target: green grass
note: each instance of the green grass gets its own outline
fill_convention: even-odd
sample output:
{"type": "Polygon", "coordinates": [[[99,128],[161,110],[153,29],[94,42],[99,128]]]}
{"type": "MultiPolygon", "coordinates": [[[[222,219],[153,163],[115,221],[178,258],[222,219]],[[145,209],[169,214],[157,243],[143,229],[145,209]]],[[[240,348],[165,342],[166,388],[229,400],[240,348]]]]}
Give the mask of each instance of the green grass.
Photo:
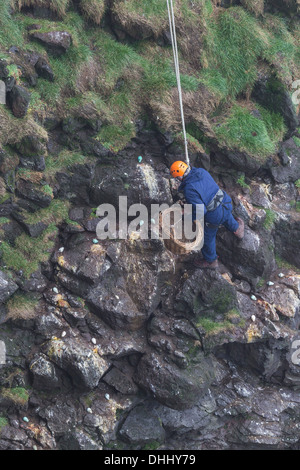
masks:
{"type": "Polygon", "coordinates": [[[274,222],[276,218],[276,213],[270,209],[264,209],[266,213],[266,217],[263,226],[268,230],[270,230],[273,226],[274,222]]]}
{"type": "Polygon", "coordinates": [[[30,224],[34,224],[39,222],[43,222],[47,225],[53,224],[58,225],[63,221],[67,219],[70,204],[68,201],[57,199],[53,199],[49,206],[41,209],[33,213],[27,213],[25,218],[26,222],[30,224]]]}
{"type": "Polygon", "coordinates": [[[26,405],[26,402],[27,404],[29,398],[29,394],[27,390],[22,387],[17,387],[13,388],[2,388],[0,391],[0,395],[3,395],[1,396],[10,400],[17,405],[22,406],[26,405]]]}
{"type": "Polygon", "coordinates": [[[256,67],[258,58],[262,53],[265,47],[265,42],[261,36],[258,25],[254,18],[241,7],[233,7],[221,12],[217,18],[210,16],[207,19],[207,32],[205,36],[205,47],[204,52],[208,67],[211,71],[218,70],[219,75],[218,79],[219,83],[221,77],[226,80],[226,84],[222,81],[223,94],[226,89],[230,95],[235,96],[243,90],[253,85],[257,75],[257,71],[256,67]]]}
{"type": "Polygon", "coordinates": [[[50,155],[46,158],[45,165],[46,166],[45,171],[45,176],[53,176],[56,172],[64,170],[70,170],[74,165],[79,164],[84,164],[87,160],[85,156],[80,153],[71,151],[64,149],[57,155],[50,155]]]}
{"type": "Polygon", "coordinates": [[[10,0],[1,0],[0,5],[0,47],[9,48],[12,44],[18,46],[22,46],[24,42],[23,38],[22,31],[19,26],[18,22],[16,22],[10,13],[10,0]]]}
{"type": "Polygon", "coordinates": [[[20,10],[22,7],[31,6],[37,6],[49,8],[53,11],[59,16],[63,16],[65,15],[67,10],[70,3],[70,0],[51,0],[49,3],[49,0],[16,0],[15,2],[20,10]]]}
{"type": "Polygon", "coordinates": [[[300,147],[300,138],[299,138],[295,136],[293,136],[293,139],[294,143],[298,146],[296,147],[300,147]]]}
{"type": "Polygon", "coordinates": [[[9,424],[7,419],[5,417],[1,416],[0,417],[0,435],[2,430],[2,429],[9,424]]]}
{"type": "Polygon", "coordinates": [[[211,318],[201,317],[202,318],[198,318],[197,325],[197,327],[200,327],[204,329],[207,334],[216,334],[222,331],[233,328],[233,324],[228,321],[222,322],[217,322],[212,320],[211,318]]]}
{"type": "Polygon", "coordinates": [[[239,184],[242,188],[246,188],[250,189],[250,187],[245,181],[245,176],[243,173],[237,180],[237,184],[239,184]]]}
{"type": "Polygon", "coordinates": [[[296,183],[294,183],[297,188],[300,189],[300,179],[299,179],[294,182],[296,183]]]}
{"type": "Polygon", "coordinates": [[[0,250],[2,265],[5,270],[12,270],[16,272],[22,271],[25,278],[29,278],[31,274],[37,270],[40,263],[48,260],[55,243],[53,239],[57,234],[58,230],[54,224],[50,224],[46,230],[37,238],[32,238],[28,235],[24,233],[16,238],[14,247],[7,242],[2,242],[0,246],[0,250]]]}
{"type": "Polygon", "coordinates": [[[275,153],[277,144],[282,139],[286,129],[284,124],[283,117],[258,106],[262,119],[260,119],[252,114],[250,110],[235,103],[231,109],[229,114],[222,123],[214,126],[214,130],[219,141],[228,147],[247,152],[250,155],[258,159],[275,153]]]}

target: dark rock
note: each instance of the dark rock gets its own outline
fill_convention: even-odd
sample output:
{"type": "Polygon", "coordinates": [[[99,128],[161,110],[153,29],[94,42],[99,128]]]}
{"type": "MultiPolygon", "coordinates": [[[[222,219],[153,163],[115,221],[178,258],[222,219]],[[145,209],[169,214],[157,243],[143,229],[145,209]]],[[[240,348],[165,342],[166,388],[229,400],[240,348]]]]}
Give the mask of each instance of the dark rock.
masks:
{"type": "Polygon", "coordinates": [[[56,369],[53,363],[49,361],[47,357],[43,354],[39,354],[30,361],[29,368],[31,373],[33,377],[33,388],[37,390],[52,390],[60,386],[60,382],[56,372],[56,369]]]}
{"type": "Polygon", "coordinates": [[[115,389],[119,392],[126,395],[137,394],[138,388],[128,375],[124,373],[114,366],[104,377],[102,380],[115,389]]]}
{"type": "MultiPolygon", "coordinates": [[[[52,192],[46,190],[43,185],[26,180],[21,178],[17,181],[16,190],[16,194],[20,197],[27,199],[33,202],[39,206],[44,208],[49,206],[53,198],[52,192]]],[[[40,224],[39,226],[40,230],[41,228],[40,224]]]]}
{"type": "Polygon", "coordinates": [[[171,408],[179,410],[187,409],[194,405],[206,392],[213,380],[214,376],[214,371],[212,365],[211,360],[203,355],[199,354],[197,363],[190,369],[179,369],[176,365],[166,362],[163,357],[155,354],[147,354],[143,356],[138,365],[136,373],[133,377],[134,381],[143,389],[148,391],[159,402],[171,408]]]}
{"type": "Polygon", "coordinates": [[[256,285],[260,277],[269,277],[275,266],[274,254],[270,243],[269,234],[257,233],[245,225],[245,235],[243,240],[236,239],[233,234],[221,229],[218,235],[219,242],[217,248],[221,260],[231,271],[236,277],[248,281],[252,286],[256,285]]]}
{"type": "Polygon", "coordinates": [[[74,407],[69,404],[60,402],[49,406],[39,412],[41,417],[46,420],[48,428],[54,436],[59,437],[67,434],[67,435],[74,431],[75,431],[76,421],[76,411],[74,407]]]}
{"type": "Polygon", "coordinates": [[[14,115],[15,116],[19,118],[23,118],[27,113],[28,108],[30,100],[30,93],[23,87],[19,85],[15,85],[10,92],[7,93],[8,102],[11,108],[14,115]]]}
{"type": "Polygon", "coordinates": [[[40,221],[38,221],[35,223],[30,223],[26,221],[26,212],[24,211],[20,211],[14,210],[12,213],[12,217],[20,224],[31,237],[35,238],[42,234],[43,231],[47,228],[46,224],[40,221]]]}
{"type": "Polygon", "coordinates": [[[48,282],[46,278],[41,272],[40,270],[35,271],[37,272],[32,273],[29,279],[25,280],[22,285],[22,290],[26,292],[42,292],[46,289],[48,282]]]}
{"type": "Polygon", "coordinates": [[[96,167],[94,176],[91,186],[91,197],[93,202],[97,205],[104,203],[112,203],[117,210],[119,206],[119,196],[127,196],[128,200],[128,206],[138,202],[143,204],[148,207],[152,204],[158,203],[159,204],[166,203],[170,205],[173,203],[169,185],[169,180],[161,175],[161,173],[157,171],[155,167],[147,163],[138,164],[137,162],[131,161],[126,167],[126,173],[123,166],[112,166],[108,165],[104,167],[100,165],[96,167]],[[98,184],[101,180],[101,185],[98,184]]]}
{"type": "Polygon", "coordinates": [[[39,77],[41,77],[50,81],[53,82],[55,77],[54,78],[54,73],[51,67],[47,61],[42,57],[40,57],[36,63],[35,65],[35,69],[39,77]]]}
{"type": "Polygon", "coordinates": [[[300,237],[300,222],[299,218],[297,214],[290,213],[288,214],[284,214],[275,221],[275,230],[274,235],[275,249],[277,254],[281,257],[285,259],[290,263],[300,268],[300,254],[298,249],[300,237]]]}
{"type": "Polygon", "coordinates": [[[300,178],[300,148],[292,137],[282,144],[281,149],[279,155],[281,156],[282,164],[271,168],[271,173],[274,179],[278,183],[293,182],[300,178]]]}
{"type": "Polygon", "coordinates": [[[44,156],[21,156],[20,159],[20,166],[31,170],[36,171],[43,172],[45,169],[45,160],[44,156]]]}
{"type": "Polygon", "coordinates": [[[216,314],[223,314],[237,306],[237,302],[236,291],[233,285],[223,278],[223,276],[217,271],[212,271],[196,270],[184,283],[181,289],[176,296],[176,303],[174,306],[175,309],[192,318],[196,318],[200,315],[202,311],[206,311],[210,310],[216,314]]]}
{"type": "Polygon", "coordinates": [[[64,435],[59,441],[59,448],[62,450],[74,450],[76,451],[83,450],[87,451],[102,450],[102,446],[94,440],[87,434],[76,429],[73,433],[64,435]]]}
{"type": "Polygon", "coordinates": [[[46,151],[45,143],[41,141],[41,140],[38,136],[33,134],[34,135],[28,135],[25,137],[19,142],[16,145],[17,150],[19,151],[23,158],[26,157],[31,157],[36,158],[37,155],[45,155],[46,151]]]}
{"type": "Polygon", "coordinates": [[[158,445],[163,443],[165,439],[165,432],[160,420],[152,406],[143,404],[137,406],[129,413],[119,432],[120,437],[131,445],[141,445],[139,446],[154,444],[158,445]]]}
{"type": "Polygon", "coordinates": [[[1,271],[0,272],[0,303],[3,303],[10,297],[18,290],[18,286],[13,280],[8,277],[8,275],[1,271]]]}
{"type": "Polygon", "coordinates": [[[139,311],[137,307],[127,292],[125,281],[120,277],[116,279],[112,276],[106,275],[102,282],[96,287],[91,290],[87,298],[88,303],[93,311],[109,325],[114,329],[119,328],[132,331],[140,329],[144,324],[148,317],[146,313],[139,311]]]}
{"type": "Polygon", "coordinates": [[[222,148],[222,150],[218,149],[212,153],[211,159],[215,165],[219,165],[223,168],[233,168],[246,174],[250,176],[257,172],[262,165],[261,161],[260,161],[244,152],[222,148]]]}
{"type": "Polygon", "coordinates": [[[281,81],[273,75],[266,75],[257,81],[253,88],[252,97],[259,103],[266,108],[283,116],[286,124],[292,132],[298,125],[298,118],[289,92],[281,81]]]}
{"type": "Polygon", "coordinates": [[[0,59],[0,79],[6,79],[8,77],[9,73],[8,69],[7,68],[8,64],[7,63],[4,59],[0,59]]]}

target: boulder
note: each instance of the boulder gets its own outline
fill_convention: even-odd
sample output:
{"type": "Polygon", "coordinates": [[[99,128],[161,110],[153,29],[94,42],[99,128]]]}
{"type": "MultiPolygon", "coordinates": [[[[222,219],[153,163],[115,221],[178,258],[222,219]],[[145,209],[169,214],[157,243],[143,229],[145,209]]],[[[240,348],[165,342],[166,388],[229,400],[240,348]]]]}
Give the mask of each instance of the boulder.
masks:
{"type": "Polygon", "coordinates": [[[270,238],[269,234],[262,232],[259,233],[252,230],[245,224],[245,235],[243,240],[239,240],[231,233],[224,229],[219,231],[218,236],[219,243],[216,245],[222,261],[231,272],[237,277],[245,280],[253,286],[256,285],[260,277],[268,277],[275,267],[274,253],[270,242],[270,238]]]}
{"type": "Polygon", "coordinates": [[[119,196],[127,196],[128,207],[136,203],[144,204],[147,208],[152,204],[160,204],[165,203],[172,206],[173,201],[170,190],[169,184],[169,180],[162,176],[153,166],[148,163],[135,163],[132,159],[126,166],[126,172],[123,165],[118,164],[114,166],[108,165],[98,165],[95,170],[95,174],[91,186],[91,199],[95,205],[109,203],[113,205],[118,212],[119,205],[119,196]]]}
{"type": "Polygon", "coordinates": [[[236,290],[233,284],[227,281],[218,271],[208,270],[197,270],[191,274],[183,284],[177,295],[175,300],[174,309],[191,318],[196,319],[204,313],[202,312],[212,312],[215,316],[222,315],[237,306],[237,301],[236,290]]]}
{"type": "Polygon", "coordinates": [[[214,378],[214,372],[211,360],[202,353],[198,357],[198,361],[193,367],[186,369],[180,369],[174,364],[169,363],[161,356],[154,353],[150,353],[143,356],[138,365],[137,370],[133,378],[138,385],[149,393],[159,402],[171,408],[179,410],[187,409],[194,405],[206,392],[214,378]]]}
{"type": "Polygon", "coordinates": [[[42,57],[40,57],[36,63],[35,65],[35,69],[39,77],[41,77],[52,82],[54,81],[54,73],[51,67],[47,61],[42,57]]]}
{"type": "Polygon", "coordinates": [[[152,444],[158,445],[163,443],[165,438],[165,432],[160,419],[151,405],[143,404],[137,406],[129,413],[119,431],[120,438],[132,445],[137,446],[154,445],[152,444]]]}
{"type": "Polygon", "coordinates": [[[72,43],[72,36],[66,31],[56,31],[42,32],[37,29],[37,30],[30,32],[29,36],[32,39],[36,39],[47,47],[52,53],[56,55],[60,55],[66,52],[70,47],[72,43]]]}
{"type": "Polygon", "coordinates": [[[58,378],[56,369],[54,365],[46,356],[42,354],[38,354],[34,359],[32,359],[29,365],[29,369],[33,377],[33,388],[39,390],[52,390],[58,387],[60,383],[58,378]]]}
{"type": "Polygon", "coordinates": [[[9,104],[13,113],[15,117],[19,118],[23,118],[27,113],[31,95],[30,94],[25,88],[19,85],[15,85],[9,93],[7,93],[8,104],[9,104]]]}
{"type": "Polygon", "coordinates": [[[65,371],[71,378],[75,386],[85,390],[90,390],[96,387],[104,373],[108,371],[110,364],[103,358],[99,356],[97,351],[94,351],[90,345],[85,344],[83,340],[73,338],[61,339],[52,339],[44,346],[44,352],[52,362],[65,371]]]}
{"type": "Polygon", "coordinates": [[[124,278],[120,277],[116,278],[113,274],[108,273],[100,284],[91,290],[87,297],[87,301],[93,311],[109,325],[114,329],[118,329],[119,328],[132,331],[140,329],[143,326],[149,315],[146,313],[139,311],[137,307],[126,290],[126,286],[124,278]]]}
{"type": "Polygon", "coordinates": [[[48,185],[44,185],[40,183],[32,181],[27,180],[20,177],[17,182],[16,187],[16,194],[20,197],[24,198],[34,203],[43,208],[48,207],[52,201],[53,197],[52,189],[48,185]]]}

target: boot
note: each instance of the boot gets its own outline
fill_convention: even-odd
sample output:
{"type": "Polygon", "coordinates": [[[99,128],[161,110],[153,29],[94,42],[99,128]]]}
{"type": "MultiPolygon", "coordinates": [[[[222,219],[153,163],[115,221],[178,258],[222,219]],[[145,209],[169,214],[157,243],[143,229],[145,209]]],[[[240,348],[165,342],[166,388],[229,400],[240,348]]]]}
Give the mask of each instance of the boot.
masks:
{"type": "Polygon", "coordinates": [[[217,259],[211,262],[208,261],[204,259],[197,259],[194,261],[194,265],[196,268],[203,269],[216,269],[218,266],[218,261],[217,259]]]}
{"type": "Polygon", "coordinates": [[[243,239],[244,235],[244,221],[240,218],[237,217],[236,219],[239,224],[239,226],[237,230],[234,233],[235,236],[240,239],[243,239]]]}

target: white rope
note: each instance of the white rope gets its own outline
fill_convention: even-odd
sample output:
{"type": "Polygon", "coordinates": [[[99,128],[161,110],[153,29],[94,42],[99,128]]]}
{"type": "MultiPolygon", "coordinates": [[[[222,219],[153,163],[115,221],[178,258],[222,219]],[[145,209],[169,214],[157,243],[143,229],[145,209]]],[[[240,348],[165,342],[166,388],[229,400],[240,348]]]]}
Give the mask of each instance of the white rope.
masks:
{"type": "Polygon", "coordinates": [[[173,5],[173,0],[167,0],[168,13],[169,19],[170,30],[171,38],[173,53],[175,69],[178,91],[181,116],[183,132],[185,150],[186,162],[189,166],[188,144],[187,141],[184,115],[182,99],[182,94],[180,74],[179,66],[178,53],[176,33],[175,22],[174,10],[173,5]]]}

